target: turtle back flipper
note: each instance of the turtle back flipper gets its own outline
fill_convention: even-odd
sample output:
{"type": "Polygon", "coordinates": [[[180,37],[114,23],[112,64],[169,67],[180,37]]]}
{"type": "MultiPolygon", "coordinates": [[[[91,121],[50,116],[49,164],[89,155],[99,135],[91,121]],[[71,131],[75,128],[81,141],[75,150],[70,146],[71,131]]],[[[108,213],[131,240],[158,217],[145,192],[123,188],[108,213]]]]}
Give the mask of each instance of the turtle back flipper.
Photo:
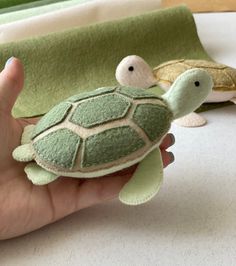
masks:
{"type": "Polygon", "coordinates": [[[31,180],[32,183],[36,185],[44,185],[49,183],[53,181],[59,177],[59,176],[44,169],[35,163],[29,163],[25,168],[25,173],[26,173],[29,180],[31,180]]]}
{"type": "Polygon", "coordinates": [[[198,114],[194,112],[191,113],[175,120],[174,119],[174,123],[180,126],[185,127],[199,127],[204,125],[208,122],[207,121],[205,118],[198,114]]]}
{"type": "Polygon", "coordinates": [[[131,205],[138,205],[144,203],[148,201],[156,195],[159,190],[161,184],[163,179],[163,165],[161,155],[159,148],[154,150],[141,161],[130,181],[124,186],[120,192],[119,197],[120,201],[126,204],[131,205]]]}
{"type": "Polygon", "coordinates": [[[21,141],[22,146],[23,144],[27,144],[30,143],[31,139],[32,133],[35,127],[35,125],[31,124],[33,125],[26,125],[28,126],[24,127],[24,130],[22,134],[21,141]]]}

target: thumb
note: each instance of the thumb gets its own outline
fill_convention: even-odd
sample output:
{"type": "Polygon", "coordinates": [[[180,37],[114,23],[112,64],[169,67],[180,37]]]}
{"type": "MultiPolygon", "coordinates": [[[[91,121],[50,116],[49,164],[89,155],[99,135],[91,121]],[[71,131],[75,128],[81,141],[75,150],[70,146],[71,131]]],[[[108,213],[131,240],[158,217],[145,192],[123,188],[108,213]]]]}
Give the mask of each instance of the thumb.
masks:
{"type": "Polygon", "coordinates": [[[23,67],[19,59],[12,57],[7,61],[7,62],[4,69],[0,74],[0,110],[5,112],[4,113],[10,114],[14,104],[19,94],[22,89],[24,81],[24,74],[23,67]]]}

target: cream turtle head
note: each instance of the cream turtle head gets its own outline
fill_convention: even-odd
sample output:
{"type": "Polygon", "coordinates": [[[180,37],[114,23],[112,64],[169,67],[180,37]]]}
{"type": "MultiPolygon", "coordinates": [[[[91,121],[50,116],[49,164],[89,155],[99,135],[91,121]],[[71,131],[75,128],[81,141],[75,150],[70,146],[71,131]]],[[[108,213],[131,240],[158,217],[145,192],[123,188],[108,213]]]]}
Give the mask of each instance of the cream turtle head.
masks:
{"type": "Polygon", "coordinates": [[[144,89],[149,88],[156,84],[156,79],[150,66],[146,63],[144,59],[136,55],[131,55],[122,59],[122,61],[118,64],[115,75],[117,80],[121,85],[126,86],[130,86],[139,87],[144,89]]]}
{"type": "Polygon", "coordinates": [[[61,176],[68,176],[78,178],[92,178],[110,174],[139,163],[138,167],[131,179],[121,190],[119,197],[123,203],[134,205],[140,204],[149,200],[158,192],[163,176],[162,161],[159,149],[160,142],[168,131],[172,120],[191,111],[201,104],[212,88],[212,81],[209,75],[204,71],[196,69],[188,71],[179,76],[167,93],[161,97],[152,92],[138,88],[121,86],[100,88],[93,91],[76,95],[58,104],[42,117],[38,124],[26,127],[22,136],[21,145],[14,150],[13,156],[17,161],[30,162],[25,168],[26,175],[34,184],[43,185],[51,182],[61,176]]]}

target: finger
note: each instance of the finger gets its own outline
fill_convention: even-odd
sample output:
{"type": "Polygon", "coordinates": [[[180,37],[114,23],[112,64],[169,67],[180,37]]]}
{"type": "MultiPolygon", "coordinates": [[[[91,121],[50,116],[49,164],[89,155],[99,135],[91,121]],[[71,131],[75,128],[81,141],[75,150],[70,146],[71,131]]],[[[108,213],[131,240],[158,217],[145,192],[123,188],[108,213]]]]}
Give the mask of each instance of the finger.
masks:
{"type": "Polygon", "coordinates": [[[36,123],[41,119],[37,117],[33,117],[31,118],[22,118],[18,119],[19,123],[23,126],[23,128],[28,125],[36,124],[36,123]]]}
{"type": "MultiPolygon", "coordinates": [[[[110,199],[116,198],[122,188],[129,180],[133,174],[136,169],[137,165],[131,167],[115,173],[113,174],[98,178],[84,180],[80,185],[78,189],[77,198],[77,210],[93,205],[103,202],[110,199]]],[[[162,154],[163,166],[166,167],[174,161],[174,156],[172,152],[168,152],[162,149],[161,154],[162,154]]]]}
{"type": "Polygon", "coordinates": [[[4,69],[0,74],[0,109],[4,111],[5,112],[10,114],[13,106],[23,86],[24,80],[24,74],[23,67],[19,59],[12,57],[7,62],[4,69]]]}
{"type": "Polygon", "coordinates": [[[165,149],[163,150],[167,149],[175,143],[175,138],[173,134],[172,133],[168,133],[163,140],[160,146],[161,151],[162,150],[165,149]]]}
{"type": "Polygon", "coordinates": [[[174,159],[174,154],[172,152],[168,152],[164,150],[161,150],[162,159],[163,163],[163,166],[166,167],[170,164],[174,162],[175,158],[174,159]]]}
{"type": "Polygon", "coordinates": [[[81,183],[78,189],[77,198],[77,210],[103,202],[117,197],[120,191],[124,185],[128,182],[132,175],[132,173],[131,172],[127,172],[120,175],[111,175],[92,179],[88,179],[81,183]]]}

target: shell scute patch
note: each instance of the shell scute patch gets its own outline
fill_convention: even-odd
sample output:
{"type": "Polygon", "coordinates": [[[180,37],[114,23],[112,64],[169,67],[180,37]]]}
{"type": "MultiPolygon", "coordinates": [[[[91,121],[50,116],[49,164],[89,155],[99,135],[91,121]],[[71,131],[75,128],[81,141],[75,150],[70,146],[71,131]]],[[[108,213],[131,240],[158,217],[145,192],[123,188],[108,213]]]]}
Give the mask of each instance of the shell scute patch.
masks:
{"type": "Polygon", "coordinates": [[[39,135],[39,134],[52,127],[62,122],[67,116],[72,107],[72,104],[66,102],[62,102],[54,107],[47,113],[45,114],[37,124],[32,134],[32,139],[39,135]]]}
{"type": "Polygon", "coordinates": [[[82,167],[87,167],[100,165],[114,161],[124,157],[136,151],[145,146],[145,142],[134,129],[128,126],[119,127],[106,130],[98,134],[88,137],[85,141],[83,156],[82,163],[82,167]]]}
{"type": "Polygon", "coordinates": [[[146,134],[151,141],[159,140],[160,137],[169,129],[171,120],[172,118],[172,114],[169,109],[165,106],[161,106],[152,104],[141,104],[137,105],[133,115],[133,119],[136,124],[143,129],[146,134]]]}
{"type": "Polygon", "coordinates": [[[115,94],[109,94],[89,99],[78,104],[71,118],[70,117],[70,122],[83,127],[88,128],[118,119],[123,118],[127,113],[131,104],[130,102],[123,97],[115,94]]]}
{"type": "Polygon", "coordinates": [[[69,169],[73,168],[81,141],[81,138],[77,134],[73,132],[68,129],[64,128],[65,129],[59,129],[50,133],[38,140],[33,143],[33,147],[37,156],[45,163],[51,165],[62,168],[69,169]]]}

